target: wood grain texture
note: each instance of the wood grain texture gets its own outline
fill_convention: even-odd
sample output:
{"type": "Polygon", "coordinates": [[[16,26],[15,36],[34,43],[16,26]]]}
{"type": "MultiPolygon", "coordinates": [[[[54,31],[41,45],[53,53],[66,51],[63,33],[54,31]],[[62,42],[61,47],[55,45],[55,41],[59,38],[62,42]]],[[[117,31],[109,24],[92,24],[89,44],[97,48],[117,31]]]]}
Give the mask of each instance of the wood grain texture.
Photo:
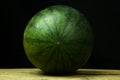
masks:
{"type": "Polygon", "coordinates": [[[42,73],[42,71],[36,68],[28,68],[24,69],[22,68],[20,69],[0,69],[0,80],[120,80],[120,70],[111,70],[95,69],[79,69],[75,74],[71,75],[62,76],[46,75],[42,73]]]}

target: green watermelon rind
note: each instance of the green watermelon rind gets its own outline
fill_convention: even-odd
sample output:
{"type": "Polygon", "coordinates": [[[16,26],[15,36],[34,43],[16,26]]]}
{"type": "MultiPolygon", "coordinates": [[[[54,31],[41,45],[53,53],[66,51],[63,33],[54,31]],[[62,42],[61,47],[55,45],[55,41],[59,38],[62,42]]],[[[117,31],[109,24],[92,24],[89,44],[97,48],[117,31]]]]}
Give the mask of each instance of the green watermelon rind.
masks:
{"type": "Polygon", "coordinates": [[[86,63],[90,56],[93,48],[93,35],[92,31],[91,26],[87,20],[82,13],[79,12],[75,9],[71,7],[62,5],[57,5],[55,6],[51,6],[39,12],[35,15],[32,18],[27,25],[25,30],[24,32],[24,36],[23,43],[26,54],[28,58],[32,63],[34,65],[42,70],[46,73],[55,74],[62,74],[74,72],[76,70],[80,68],[86,63]]]}

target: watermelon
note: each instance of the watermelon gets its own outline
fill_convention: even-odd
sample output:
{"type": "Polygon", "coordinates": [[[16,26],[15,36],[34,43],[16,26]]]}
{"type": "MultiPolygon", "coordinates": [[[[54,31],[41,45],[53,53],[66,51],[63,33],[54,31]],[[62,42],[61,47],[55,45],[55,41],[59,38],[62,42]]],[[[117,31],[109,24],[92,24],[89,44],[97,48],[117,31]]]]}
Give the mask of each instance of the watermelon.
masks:
{"type": "Polygon", "coordinates": [[[34,15],[28,23],[25,29],[23,39],[23,44],[25,52],[28,58],[32,64],[36,67],[40,69],[45,73],[50,74],[67,74],[75,72],[78,69],[84,66],[85,64],[88,60],[92,52],[93,46],[93,32],[90,24],[86,18],[83,13],[80,12],[76,9],[69,6],[63,5],[54,5],[48,7],[43,10],[40,11],[34,15]]]}

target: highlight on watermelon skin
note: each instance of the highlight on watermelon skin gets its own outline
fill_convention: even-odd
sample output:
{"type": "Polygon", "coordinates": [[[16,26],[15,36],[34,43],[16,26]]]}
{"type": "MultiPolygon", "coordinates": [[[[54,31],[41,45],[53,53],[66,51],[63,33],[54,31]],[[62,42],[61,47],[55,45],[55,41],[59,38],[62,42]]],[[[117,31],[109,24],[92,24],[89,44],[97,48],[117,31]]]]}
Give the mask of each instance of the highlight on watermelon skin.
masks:
{"type": "Polygon", "coordinates": [[[54,5],[56,6],[51,6],[35,14],[28,23],[25,29],[23,39],[23,44],[25,52],[28,58],[32,64],[38,68],[40,68],[44,73],[53,74],[67,74],[72,73],[78,69],[84,66],[84,65],[88,60],[92,52],[93,46],[93,32],[90,24],[82,13],[75,9],[69,6],[61,5],[54,5]]]}

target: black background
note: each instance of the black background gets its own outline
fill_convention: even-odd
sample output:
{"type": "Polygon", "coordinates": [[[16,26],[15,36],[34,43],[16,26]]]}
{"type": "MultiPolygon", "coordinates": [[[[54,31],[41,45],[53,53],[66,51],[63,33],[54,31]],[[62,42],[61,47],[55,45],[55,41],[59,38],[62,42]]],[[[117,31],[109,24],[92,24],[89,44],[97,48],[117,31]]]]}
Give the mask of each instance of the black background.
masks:
{"type": "Polygon", "coordinates": [[[94,34],[94,48],[91,56],[88,62],[84,67],[85,68],[105,68],[120,69],[120,38],[119,40],[120,35],[119,22],[120,24],[119,11],[118,2],[112,1],[105,1],[107,2],[100,0],[55,0],[10,0],[8,1],[4,0],[4,2],[1,2],[0,13],[0,20],[1,18],[0,25],[0,47],[1,45],[0,52],[0,67],[3,68],[7,68],[11,67],[15,68],[20,67],[20,68],[29,67],[34,67],[29,61],[26,56],[23,47],[23,36],[24,30],[28,22],[34,14],[43,9],[49,6],[59,4],[68,5],[73,7],[77,9],[81,12],[85,14],[86,17],[90,22],[92,26],[94,34]]]}

